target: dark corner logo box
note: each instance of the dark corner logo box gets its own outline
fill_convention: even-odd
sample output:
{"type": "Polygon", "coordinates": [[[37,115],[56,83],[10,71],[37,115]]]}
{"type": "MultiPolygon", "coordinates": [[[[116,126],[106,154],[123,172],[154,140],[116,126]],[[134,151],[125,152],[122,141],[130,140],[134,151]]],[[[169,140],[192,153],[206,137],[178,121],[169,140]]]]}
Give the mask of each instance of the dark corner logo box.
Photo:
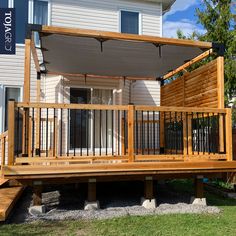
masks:
{"type": "Polygon", "coordinates": [[[15,54],[15,9],[13,8],[0,8],[0,54],[15,54]]]}

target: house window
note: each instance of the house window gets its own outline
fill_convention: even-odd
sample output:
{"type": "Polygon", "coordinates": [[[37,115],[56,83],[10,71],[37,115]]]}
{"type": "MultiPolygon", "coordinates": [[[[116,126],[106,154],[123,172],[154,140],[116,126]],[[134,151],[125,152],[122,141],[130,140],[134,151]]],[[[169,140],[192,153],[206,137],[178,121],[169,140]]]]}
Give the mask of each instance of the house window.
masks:
{"type": "Polygon", "coordinates": [[[17,87],[5,87],[5,113],[4,122],[5,120],[4,125],[4,130],[5,132],[8,128],[8,102],[10,99],[14,99],[16,102],[20,102],[21,100],[21,88],[17,87]]]}
{"type": "MultiPolygon", "coordinates": [[[[13,0],[13,5],[16,10],[16,43],[20,44],[24,44],[25,37],[27,28],[26,28],[28,23],[32,23],[36,24],[47,25],[48,23],[48,0],[13,0]]],[[[39,40],[39,39],[37,35],[35,40],[37,44],[39,40]]]]}
{"type": "Polygon", "coordinates": [[[121,33],[138,34],[139,34],[139,13],[137,12],[123,11],[122,9],[121,14],[121,33]]]}
{"type": "Polygon", "coordinates": [[[1,0],[0,3],[0,8],[8,8],[8,0],[1,0]]]}
{"type": "MultiPolygon", "coordinates": [[[[48,3],[47,1],[39,0],[34,0],[33,13],[33,23],[36,24],[44,25],[48,25],[48,3]]],[[[38,33],[35,33],[35,44],[38,45],[39,45],[39,37],[38,33]]]]}

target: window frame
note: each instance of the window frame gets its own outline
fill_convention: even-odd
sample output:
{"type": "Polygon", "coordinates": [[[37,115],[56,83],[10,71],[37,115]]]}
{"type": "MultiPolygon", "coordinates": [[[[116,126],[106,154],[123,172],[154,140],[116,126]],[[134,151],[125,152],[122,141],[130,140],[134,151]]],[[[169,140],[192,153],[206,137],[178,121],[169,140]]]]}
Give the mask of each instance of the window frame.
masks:
{"type": "Polygon", "coordinates": [[[134,13],[138,13],[138,35],[142,35],[142,12],[139,10],[130,9],[124,8],[120,8],[119,11],[119,32],[122,33],[121,31],[122,19],[121,15],[122,15],[121,13],[122,11],[134,13]]]}
{"type": "MultiPolygon", "coordinates": [[[[28,0],[28,22],[29,24],[33,24],[33,20],[34,12],[33,13],[34,5],[34,0],[28,0]]],[[[39,0],[42,1],[48,2],[48,25],[51,25],[51,1],[53,0],[39,0]]],[[[8,7],[10,8],[14,8],[14,0],[8,0],[8,7]]],[[[26,45],[23,43],[16,43],[16,46],[20,46],[23,47],[26,45]]]]}
{"type": "Polygon", "coordinates": [[[1,88],[2,92],[1,97],[2,98],[1,101],[2,101],[0,105],[1,108],[2,106],[2,113],[0,117],[0,132],[3,132],[5,127],[5,117],[6,109],[5,105],[6,101],[6,88],[15,88],[20,89],[20,102],[22,102],[23,98],[23,86],[21,85],[2,85],[1,88]]]}

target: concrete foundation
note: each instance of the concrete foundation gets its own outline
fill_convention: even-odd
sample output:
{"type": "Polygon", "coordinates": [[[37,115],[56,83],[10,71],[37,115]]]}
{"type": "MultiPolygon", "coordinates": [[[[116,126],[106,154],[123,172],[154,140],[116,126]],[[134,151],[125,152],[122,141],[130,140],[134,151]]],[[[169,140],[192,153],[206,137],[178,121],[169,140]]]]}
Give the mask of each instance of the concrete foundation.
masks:
{"type": "Polygon", "coordinates": [[[152,198],[154,199],[151,199],[141,198],[141,204],[144,208],[149,209],[155,209],[156,207],[156,199],[152,198]]]}
{"type": "Polygon", "coordinates": [[[192,197],[190,201],[190,204],[197,205],[207,206],[206,199],[207,198],[198,198],[192,197]]]}
{"type": "Polygon", "coordinates": [[[84,210],[96,210],[100,209],[100,206],[99,201],[89,202],[90,201],[85,201],[84,210]]]}
{"type": "Polygon", "coordinates": [[[39,206],[31,206],[29,209],[29,214],[33,216],[37,216],[41,214],[45,214],[46,213],[46,209],[45,205],[41,205],[39,206]]]}

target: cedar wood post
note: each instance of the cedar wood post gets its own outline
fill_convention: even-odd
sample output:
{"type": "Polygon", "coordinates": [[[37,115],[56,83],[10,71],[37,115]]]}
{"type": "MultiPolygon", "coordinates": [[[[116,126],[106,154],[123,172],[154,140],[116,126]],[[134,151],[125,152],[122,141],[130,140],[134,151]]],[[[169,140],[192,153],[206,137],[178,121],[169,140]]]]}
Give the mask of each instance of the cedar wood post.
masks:
{"type": "MultiPolygon", "coordinates": [[[[30,82],[31,64],[31,39],[27,39],[29,38],[25,39],[25,55],[24,74],[24,95],[23,99],[25,103],[31,102],[30,101],[30,82]]],[[[22,146],[23,156],[27,156],[28,154],[28,150],[29,142],[28,144],[29,138],[28,140],[29,134],[28,135],[29,127],[29,109],[25,109],[24,111],[23,120],[24,127],[23,132],[22,146]]]]}
{"type": "Polygon", "coordinates": [[[9,100],[8,105],[8,165],[13,165],[14,163],[15,145],[15,101],[13,100],[9,100]]]}
{"type": "MultiPolygon", "coordinates": [[[[224,107],[224,57],[222,56],[218,56],[217,59],[217,82],[218,100],[218,107],[219,109],[223,109],[224,107]]],[[[223,153],[224,151],[224,129],[223,125],[224,125],[223,119],[223,115],[219,115],[219,152],[223,153]]]]}
{"type": "Polygon", "coordinates": [[[128,105],[128,152],[129,162],[134,162],[134,115],[135,109],[134,105],[128,105]]]}

